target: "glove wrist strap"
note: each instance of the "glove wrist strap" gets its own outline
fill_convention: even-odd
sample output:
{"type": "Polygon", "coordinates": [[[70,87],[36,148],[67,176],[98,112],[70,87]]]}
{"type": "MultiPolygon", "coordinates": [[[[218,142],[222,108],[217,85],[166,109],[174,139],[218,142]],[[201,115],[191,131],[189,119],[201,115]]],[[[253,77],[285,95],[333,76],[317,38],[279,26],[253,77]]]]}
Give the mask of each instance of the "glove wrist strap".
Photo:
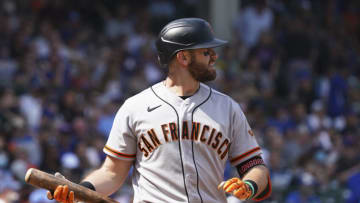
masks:
{"type": "Polygon", "coordinates": [[[94,186],[91,182],[85,181],[82,182],[78,184],[81,185],[94,191],[96,191],[94,186]]]}
{"type": "Polygon", "coordinates": [[[245,180],[244,183],[248,185],[252,193],[250,197],[247,199],[251,199],[257,194],[258,188],[257,183],[251,180],[245,180]]]}

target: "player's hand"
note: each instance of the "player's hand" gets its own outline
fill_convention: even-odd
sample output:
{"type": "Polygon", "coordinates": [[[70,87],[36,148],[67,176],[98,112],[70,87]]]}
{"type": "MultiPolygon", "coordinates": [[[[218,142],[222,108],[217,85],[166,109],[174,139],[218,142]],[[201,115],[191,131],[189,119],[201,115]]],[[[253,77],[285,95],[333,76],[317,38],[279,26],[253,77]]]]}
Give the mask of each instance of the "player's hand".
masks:
{"type": "Polygon", "coordinates": [[[236,178],[232,178],[226,181],[221,182],[218,187],[218,189],[224,190],[226,192],[231,194],[241,200],[245,200],[249,199],[252,195],[252,192],[249,185],[245,183],[241,180],[240,179],[235,177],[236,178]]]}
{"type": "MultiPolygon", "coordinates": [[[[69,189],[68,185],[60,185],[55,189],[54,194],[53,193],[52,195],[50,191],[47,192],[47,198],[51,200],[54,199],[59,202],[66,203],[74,203],[74,193],[73,191],[69,191],[69,189]]],[[[55,177],[57,177],[61,178],[66,179],[64,176],[57,172],[56,174],[55,172],[55,177]]]]}

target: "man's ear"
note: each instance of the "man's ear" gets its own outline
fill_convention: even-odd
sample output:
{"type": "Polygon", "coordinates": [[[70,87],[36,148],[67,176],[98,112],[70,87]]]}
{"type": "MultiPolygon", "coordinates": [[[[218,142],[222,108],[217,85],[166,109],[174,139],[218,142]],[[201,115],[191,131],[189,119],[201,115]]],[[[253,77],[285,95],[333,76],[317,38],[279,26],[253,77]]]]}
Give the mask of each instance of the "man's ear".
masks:
{"type": "Polygon", "coordinates": [[[186,66],[190,64],[191,57],[190,57],[189,53],[182,51],[180,51],[176,53],[176,58],[179,64],[184,65],[182,66],[186,66]]]}

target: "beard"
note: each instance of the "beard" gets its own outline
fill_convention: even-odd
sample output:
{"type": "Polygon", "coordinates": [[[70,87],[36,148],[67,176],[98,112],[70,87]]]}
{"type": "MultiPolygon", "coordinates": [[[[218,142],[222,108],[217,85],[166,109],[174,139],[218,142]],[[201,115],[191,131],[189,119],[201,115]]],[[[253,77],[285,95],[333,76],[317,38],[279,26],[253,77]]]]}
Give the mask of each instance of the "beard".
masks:
{"type": "Polygon", "coordinates": [[[195,58],[195,56],[192,56],[192,59],[190,64],[189,65],[189,69],[188,69],[190,73],[194,79],[200,82],[204,82],[213,81],[216,77],[217,74],[215,69],[206,64],[198,63],[195,58]]]}

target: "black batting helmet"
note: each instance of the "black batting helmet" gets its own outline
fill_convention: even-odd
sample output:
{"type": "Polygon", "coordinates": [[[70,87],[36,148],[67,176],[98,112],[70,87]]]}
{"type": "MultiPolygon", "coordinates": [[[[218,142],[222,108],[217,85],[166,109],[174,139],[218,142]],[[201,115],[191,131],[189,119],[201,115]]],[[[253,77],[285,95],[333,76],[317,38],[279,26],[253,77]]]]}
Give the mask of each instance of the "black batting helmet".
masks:
{"type": "Polygon", "coordinates": [[[227,43],[227,41],[221,40],[214,37],[214,33],[209,23],[203,19],[197,18],[183,18],[181,19],[175,20],[167,24],[160,32],[156,41],[156,46],[159,60],[162,65],[167,65],[171,59],[177,52],[182,50],[204,48],[209,48],[221,46],[227,43]]]}

